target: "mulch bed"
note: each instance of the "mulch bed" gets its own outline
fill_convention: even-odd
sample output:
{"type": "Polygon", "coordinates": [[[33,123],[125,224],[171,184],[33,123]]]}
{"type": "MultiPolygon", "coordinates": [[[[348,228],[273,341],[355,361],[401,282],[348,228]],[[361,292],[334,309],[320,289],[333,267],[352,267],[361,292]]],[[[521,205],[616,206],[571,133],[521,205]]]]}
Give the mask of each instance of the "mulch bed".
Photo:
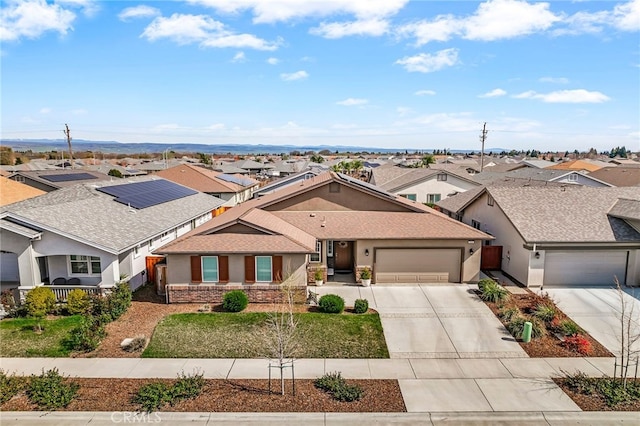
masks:
{"type": "MultiPolygon", "coordinates": [[[[159,411],[188,412],[405,412],[406,409],[397,380],[346,380],[350,384],[358,384],[364,391],[364,395],[359,401],[347,402],[336,401],[328,394],[314,387],[313,380],[299,379],[295,381],[296,395],[292,396],[292,380],[286,380],[284,396],[276,393],[268,394],[268,380],[235,380],[207,379],[205,387],[200,395],[195,399],[182,401],[173,406],[166,405],[159,411]]],[[[171,379],[102,379],[72,378],[81,386],[76,397],[69,406],[58,411],[137,411],[141,408],[130,401],[142,385],[152,382],[174,383],[171,379]]],[[[28,401],[24,391],[0,406],[0,411],[37,411],[38,407],[28,401]]],[[[280,391],[280,380],[272,380],[272,389],[275,393],[280,391]]]]}
{"type": "MultiPolygon", "coordinates": [[[[550,334],[546,336],[532,339],[530,343],[518,342],[524,351],[531,357],[584,357],[584,355],[566,348],[561,345],[561,340],[554,335],[550,334]]],[[[552,300],[527,290],[527,294],[510,294],[509,300],[499,307],[499,305],[495,303],[485,301],[485,303],[502,323],[506,325],[500,318],[498,314],[502,306],[509,307],[516,306],[525,314],[532,312],[541,303],[552,303],[552,300]]],[[[614,356],[610,351],[591,336],[585,332],[584,337],[591,342],[592,352],[587,356],[594,357],[612,357],[614,356]]],[[[556,306],[557,310],[557,317],[561,320],[571,319],[556,306]]]]}
{"type": "Polygon", "coordinates": [[[565,385],[565,380],[561,378],[553,378],[554,382],[584,411],[640,411],[640,400],[630,404],[619,404],[613,407],[608,406],[602,397],[596,394],[587,395],[576,392],[565,385]]]}

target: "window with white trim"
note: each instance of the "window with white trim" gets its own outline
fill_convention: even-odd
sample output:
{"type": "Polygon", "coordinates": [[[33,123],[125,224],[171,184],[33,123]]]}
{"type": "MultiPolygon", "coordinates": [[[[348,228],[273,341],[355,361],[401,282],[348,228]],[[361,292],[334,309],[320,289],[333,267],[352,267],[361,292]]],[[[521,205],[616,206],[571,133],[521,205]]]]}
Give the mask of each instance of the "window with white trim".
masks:
{"type": "Polygon", "coordinates": [[[219,271],[218,256],[201,256],[202,270],[202,282],[219,282],[219,271]]]}
{"type": "Polygon", "coordinates": [[[164,241],[170,238],[173,231],[166,231],[168,232],[164,232],[160,237],[160,241],[164,241]]]}
{"type": "Polygon", "coordinates": [[[93,256],[75,255],[68,255],[70,274],[84,275],[88,275],[101,274],[101,268],[100,257],[93,256]]]}
{"type": "Polygon", "coordinates": [[[417,199],[417,198],[416,194],[398,194],[402,197],[412,201],[416,201],[417,199]]]}
{"type": "Polygon", "coordinates": [[[333,240],[327,240],[326,245],[327,257],[333,257],[334,253],[334,244],[333,240]]]}
{"type": "Polygon", "coordinates": [[[427,203],[431,203],[432,204],[437,202],[441,200],[441,194],[427,194],[427,203]]]}
{"type": "Polygon", "coordinates": [[[133,256],[134,258],[138,258],[140,255],[140,246],[138,245],[133,248],[133,256]]]}
{"type": "Polygon", "coordinates": [[[256,282],[272,282],[272,256],[255,256],[256,269],[256,282]]]}
{"type": "Polygon", "coordinates": [[[445,173],[438,173],[437,176],[437,181],[447,181],[447,174],[445,173]]]}
{"type": "Polygon", "coordinates": [[[317,263],[321,261],[322,242],[318,239],[316,242],[316,253],[310,254],[309,257],[309,261],[312,262],[317,263]]]}
{"type": "Polygon", "coordinates": [[[568,181],[573,182],[579,181],[578,180],[578,175],[575,173],[573,173],[568,175],[568,181]]]}
{"type": "Polygon", "coordinates": [[[472,227],[476,229],[480,230],[481,224],[481,223],[475,220],[472,220],[472,227]]]}
{"type": "Polygon", "coordinates": [[[487,195],[487,205],[490,206],[494,206],[494,199],[491,195],[487,195]]]}

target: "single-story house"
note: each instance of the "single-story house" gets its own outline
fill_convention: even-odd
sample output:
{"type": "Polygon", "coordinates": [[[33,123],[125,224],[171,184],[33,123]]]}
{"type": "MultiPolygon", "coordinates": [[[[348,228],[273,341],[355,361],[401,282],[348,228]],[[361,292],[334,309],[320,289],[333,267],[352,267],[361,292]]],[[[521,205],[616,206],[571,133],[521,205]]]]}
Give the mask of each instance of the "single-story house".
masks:
{"type": "Polygon", "coordinates": [[[480,272],[479,253],[483,241],[493,239],[489,235],[452,219],[422,204],[394,195],[375,186],[339,173],[326,172],[315,177],[239,205],[203,226],[160,248],[156,252],[167,256],[167,293],[169,302],[213,302],[219,300],[223,292],[236,288],[245,289],[254,301],[272,301],[279,291],[277,284],[284,280],[302,287],[314,281],[313,274],[319,269],[329,282],[339,276],[341,281],[358,282],[363,268],[371,268],[375,284],[447,282],[465,283],[478,281],[480,272]]]}
{"type": "Polygon", "coordinates": [[[156,175],[163,178],[216,197],[225,201],[223,207],[232,207],[251,198],[254,191],[258,189],[260,183],[256,180],[243,175],[233,174],[226,174],[199,166],[187,164],[182,164],[171,168],[157,172],[156,175]]]}
{"type": "Polygon", "coordinates": [[[288,186],[300,184],[303,181],[317,176],[320,172],[318,169],[310,169],[304,171],[279,178],[262,187],[261,187],[253,192],[253,198],[258,198],[268,194],[272,193],[288,186]]]}
{"type": "Polygon", "coordinates": [[[87,183],[94,184],[99,182],[110,181],[115,178],[106,174],[95,171],[90,171],[79,169],[58,169],[56,170],[40,170],[20,171],[10,174],[9,179],[28,185],[46,192],[54,191],[63,188],[81,183],[87,183]]]}
{"type": "Polygon", "coordinates": [[[0,208],[0,243],[3,251],[14,254],[10,264],[3,264],[1,269],[16,271],[12,279],[3,278],[2,288],[19,288],[22,295],[31,288],[42,285],[51,286],[59,298],[65,299],[67,292],[79,286],[91,292],[99,292],[114,285],[122,275],[127,275],[132,289],[142,285],[149,279],[147,268],[160,259],[152,253],[155,249],[210,220],[223,201],[163,179],[144,178],[134,181],[119,182],[98,181],[94,184],[78,184],[0,208]]]}
{"type": "Polygon", "coordinates": [[[444,212],[466,223],[495,237],[490,243],[491,247],[483,247],[483,267],[499,269],[517,281],[529,287],[538,287],[550,285],[598,285],[613,286],[615,276],[622,285],[640,286],[640,188],[596,188],[574,185],[549,186],[491,186],[442,201],[437,205],[444,212]],[[496,255],[495,263],[490,259],[496,255]]]}

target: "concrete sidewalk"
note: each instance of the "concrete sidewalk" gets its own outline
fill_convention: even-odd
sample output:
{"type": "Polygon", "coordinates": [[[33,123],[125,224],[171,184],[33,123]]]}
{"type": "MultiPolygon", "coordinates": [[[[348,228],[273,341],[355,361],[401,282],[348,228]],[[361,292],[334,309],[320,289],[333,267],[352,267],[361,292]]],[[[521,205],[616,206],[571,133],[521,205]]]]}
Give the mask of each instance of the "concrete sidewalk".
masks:
{"type": "Polygon", "coordinates": [[[377,424],[394,425],[415,425],[434,426],[444,424],[487,425],[516,425],[539,426],[587,425],[604,426],[626,424],[637,424],[638,412],[550,412],[540,411],[491,413],[469,412],[465,413],[435,412],[407,413],[176,413],[164,412],[147,414],[115,412],[18,412],[0,413],[0,421],[1,425],[67,425],[72,426],[89,425],[93,426],[135,423],[151,423],[175,425],[189,424],[198,426],[229,425],[239,426],[248,425],[268,425],[297,426],[302,424],[310,426],[367,425],[377,424]]]}

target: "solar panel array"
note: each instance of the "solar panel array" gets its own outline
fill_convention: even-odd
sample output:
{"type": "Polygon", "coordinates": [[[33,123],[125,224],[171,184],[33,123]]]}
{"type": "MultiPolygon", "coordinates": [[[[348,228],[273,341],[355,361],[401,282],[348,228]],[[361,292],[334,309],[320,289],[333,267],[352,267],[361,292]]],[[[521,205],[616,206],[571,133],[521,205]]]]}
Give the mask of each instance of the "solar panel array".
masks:
{"type": "Polygon", "coordinates": [[[221,174],[216,176],[219,178],[225,181],[237,184],[242,186],[245,187],[254,185],[255,183],[252,179],[241,177],[239,177],[227,174],[221,174]]]}
{"type": "Polygon", "coordinates": [[[395,196],[384,190],[374,185],[341,173],[336,173],[342,180],[358,185],[367,189],[389,198],[395,198],[395,196]]]}
{"type": "Polygon", "coordinates": [[[51,182],[63,182],[80,180],[97,179],[97,177],[91,174],[87,173],[68,173],[64,174],[38,175],[42,178],[51,182]]]}
{"type": "Polygon", "coordinates": [[[137,209],[142,209],[156,205],[186,197],[197,193],[197,191],[191,189],[166,180],[150,180],[152,181],[139,182],[127,184],[101,187],[96,189],[99,191],[115,197],[115,201],[125,204],[137,209]]]}

